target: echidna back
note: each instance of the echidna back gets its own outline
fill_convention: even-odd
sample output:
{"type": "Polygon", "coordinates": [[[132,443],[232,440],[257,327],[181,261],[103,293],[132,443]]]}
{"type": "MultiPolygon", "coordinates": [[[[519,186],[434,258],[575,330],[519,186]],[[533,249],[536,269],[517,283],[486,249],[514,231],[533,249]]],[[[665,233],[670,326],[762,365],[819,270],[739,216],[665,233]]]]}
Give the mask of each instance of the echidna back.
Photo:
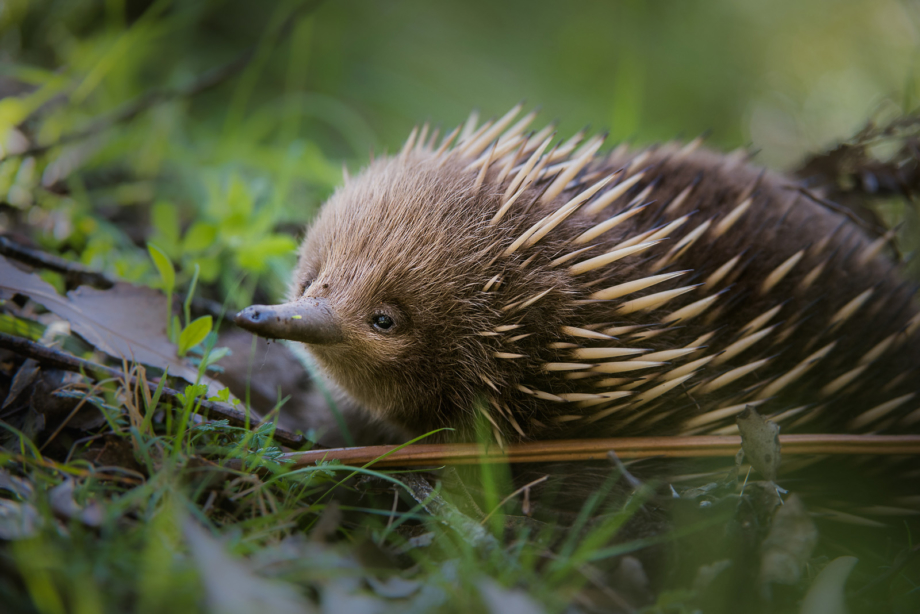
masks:
{"type": "MultiPolygon", "coordinates": [[[[915,334],[920,322],[913,299],[914,286],[902,280],[897,265],[888,259],[886,237],[873,239],[851,219],[826,207],[792,181],[750,165],[741,159],[704,150],[688,151],[666,146],[649,152],[615,153],[594,163],[579,179],[585,185],[621,168],[643,175],[618,202],[622,204],[591,215],[590,202],[560,230],[570,241],[625,210],[650,203],[624,223],[584,244],[597,244],[580,257],[585,260],[641,237],[643,241],[666,239],[648,251],[579,276],[586,294],[597,288],[684,270],[689,272],[622,298],[621,302],[699,285],[655,308],[620,314],[608,301],[582,305],[572,321],[575,326],[610,333],[621,331],[616,342],[578,340],[580,346],[639,346],[658,352],[702,348],[671,359],[656,371],[640,372],[645,379],[613,383],[641,394],[693,373],[686,381],[637,407],[633,397],[606,419],[594,421],[580,432],[613,434],[734,432],[733,416],[750,404],[780,421],[785,431],[893,431],[916,428],[918,423],[916,366],[920,363],[920,351],[915,334]],[[686,371],[696,361],[700,368],[686,371]]],[[[584,186],[569,189],[540,213],[552,212],[584,186]]]]}

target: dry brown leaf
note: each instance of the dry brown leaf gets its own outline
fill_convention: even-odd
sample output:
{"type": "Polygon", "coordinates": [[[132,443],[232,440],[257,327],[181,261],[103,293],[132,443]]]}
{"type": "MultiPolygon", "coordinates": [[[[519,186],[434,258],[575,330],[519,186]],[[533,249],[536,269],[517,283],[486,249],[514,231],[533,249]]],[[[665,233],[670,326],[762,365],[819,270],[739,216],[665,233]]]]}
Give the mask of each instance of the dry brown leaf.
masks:
{"type": "Polygon", "coordinates": [[[25,295],[70,323],[73,330],[89,343],[111,357],[153,366],[162,369],[168,368],[170,373],[194,384],[198,372],[180,361],[176,355],[176,346],[169,341],[166,332],[166,299],[161,293],[150,288],[120,282],[106,291],[83,286],[62,296],[49,284],[33,273],[25,272],[0,255],[0,291],[25,295]]]}

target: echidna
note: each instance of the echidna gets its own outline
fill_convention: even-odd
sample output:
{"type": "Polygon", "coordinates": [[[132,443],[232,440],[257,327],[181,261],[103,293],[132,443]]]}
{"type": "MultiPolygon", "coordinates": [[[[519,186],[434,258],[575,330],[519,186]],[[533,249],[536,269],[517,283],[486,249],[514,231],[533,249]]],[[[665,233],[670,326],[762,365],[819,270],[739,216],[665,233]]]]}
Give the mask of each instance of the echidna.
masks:
{"type": "Polygon", "coordinates": [[[262,336],[303,341],[326,372],[369,411],[416,434],[452,426],[456,437],[470,439],[477,419],[485,418],[499,440],[654,434],[726,433],[734,429],[734,415],[752,405],[789,430],[880,432],[914,429],[920,422],[918,316],[913,289],[885,253],[888,237],[870,238],[855,222],[806,196],[796,181],[750,165],[745,154],[719,154],[700,148],[698,142],[633,151],[624,146],[599,154],[604,137],[579,134],[555,145],[551,127],[525,135],[534,113],[513,124],[520,107],[477,128],[475,116],[440,142],[424,128],[412,133],[399,155],[376,160],[329,198],[305,237],[288,304],[246,308],[235,322],[262,336]]]}

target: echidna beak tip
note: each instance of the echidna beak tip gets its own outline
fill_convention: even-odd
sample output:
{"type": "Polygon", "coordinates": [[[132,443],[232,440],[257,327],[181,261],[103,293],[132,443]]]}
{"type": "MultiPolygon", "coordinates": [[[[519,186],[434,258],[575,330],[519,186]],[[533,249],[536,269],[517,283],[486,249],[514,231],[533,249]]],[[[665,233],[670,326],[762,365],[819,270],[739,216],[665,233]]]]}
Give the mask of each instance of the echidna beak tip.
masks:
{"type": "Polygon", "coordinates": [[[342,332],[334,312],[326,300],[314,298],[302,298],[295,301],[278,305],[252,305],[238,312],[233,319],[234,323],[241,328],[259,336],[270,339],[286,339],[316,345],[334,344],[342,341],[342,332]]]}

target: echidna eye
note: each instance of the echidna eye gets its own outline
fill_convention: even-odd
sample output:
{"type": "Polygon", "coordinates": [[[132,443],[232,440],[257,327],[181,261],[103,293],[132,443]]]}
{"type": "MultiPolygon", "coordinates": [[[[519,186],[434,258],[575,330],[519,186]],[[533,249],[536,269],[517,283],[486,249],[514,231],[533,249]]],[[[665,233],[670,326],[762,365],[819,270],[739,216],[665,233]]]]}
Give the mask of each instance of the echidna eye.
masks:
{"type": "Polygon", "coordinates": [[[312,286],[313,281],[312,280],[308,280],[302,283],[301,291],[301,295],[302,294],[308,289],[312,286]]]}
{"type": "Polygon", "coordinates": [[[377,314],[372,317],[372,322],[373,326],[379,330],[383,331],[387,331],[393,327],[394,323],[393,319],[389,316],[385,314],[377,314]]]}

